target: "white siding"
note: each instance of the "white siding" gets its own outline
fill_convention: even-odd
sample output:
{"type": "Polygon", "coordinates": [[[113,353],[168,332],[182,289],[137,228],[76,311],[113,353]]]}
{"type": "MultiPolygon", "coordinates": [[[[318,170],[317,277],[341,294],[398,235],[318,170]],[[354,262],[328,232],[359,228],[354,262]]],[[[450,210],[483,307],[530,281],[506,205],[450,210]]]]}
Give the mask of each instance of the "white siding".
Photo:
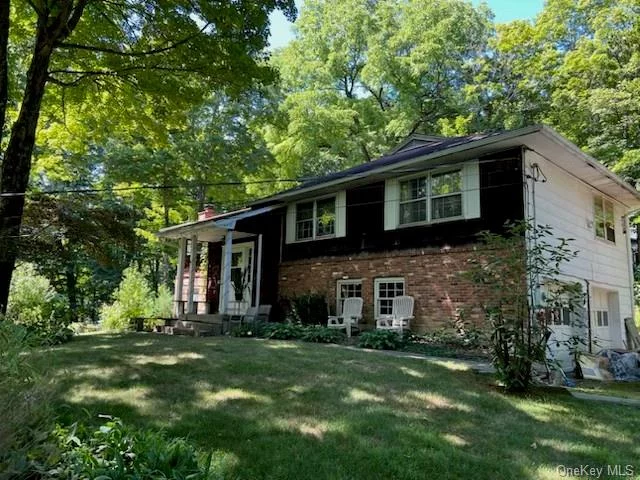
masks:
{"type": "MultiPolygon", "coordinates": [[[[611,329],[613,346],[622,347],[624,339],[624,330],[621,326],[624,318],[632,316],[632,286],[630,278],[628,249],[623,218],[626,213],[624,206],[613,198],[615,219],[615,244],[595,237],[593,200],[595,196],[602,195],[598,191],[583,183],[548,160],[533,152],[527,151],[525,158],[525,167],[530,174],[531,163],[537,163],[547,180],[543,182],[537,181],[533,187],[531,179],[528,183],[527,206],[527,215],[530,219],[535,214],[535,220],[538,225],[550,225],[556,237],[572,238],[571,247],[579,252],[577,257],[563,267],[562,273],[568,280],[579,281],[584,285],[589,282],[591,289],[600,288],[619,295],[619,315],[611,329]]],[[[562,157],[553,161],[562,166],[562,157]]]]}

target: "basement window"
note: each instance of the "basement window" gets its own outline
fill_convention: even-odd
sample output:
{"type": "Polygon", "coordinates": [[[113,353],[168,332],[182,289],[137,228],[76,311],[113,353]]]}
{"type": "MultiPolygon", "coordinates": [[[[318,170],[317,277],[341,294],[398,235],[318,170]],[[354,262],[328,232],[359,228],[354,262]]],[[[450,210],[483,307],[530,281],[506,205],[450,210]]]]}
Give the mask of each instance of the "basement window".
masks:
{"type": "Polygon", "coordinates": [[[336,309],[338,315],[342,314],[344,302],[346,298],[354,298],[352,297],[362,298],[362,280],[346,279],[348,280],[337,280],[337,293],[336,298],[337,302],[336,309]]]}
{"type": "Polygon", "coordinates": [[[404,295],[405,287],[405,282],[403,277],[396,277],[394,278],[383,278],[375,279],[374,285],[375,297],[375,317],[376,319],[384,315],[391,315],[392,311],[393,297],[404,295]]]}
{"type": "Polygon", "coordinates": [[[615,243],[615,222],[614,207],[612,202],[607,200],[600,196],[594,198],[594,224],[596,237],[610,242],[615,243]]]}

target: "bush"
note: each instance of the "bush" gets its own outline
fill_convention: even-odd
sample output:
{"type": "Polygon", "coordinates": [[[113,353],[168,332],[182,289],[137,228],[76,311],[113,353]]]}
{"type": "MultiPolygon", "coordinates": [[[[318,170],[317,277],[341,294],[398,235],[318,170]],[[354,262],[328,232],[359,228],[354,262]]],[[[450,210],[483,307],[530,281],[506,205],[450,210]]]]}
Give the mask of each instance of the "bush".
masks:
{"type": "Polygon", "coordinates": [[[130,319],[138,317],[152,317],[154,308],[154,297],[143,273],[133,267],[128,267],[123,273],[123,277],[119,286],[113,294],[113,303],[110,305],[103,305],[101,312],[101,322],[104,329],[111,330],[123,330],[129,327],[130,319]]]}
{"type": "Polygon", "coordinates": [[[362,348],[368,348],[380,350],[396,350],[401,348],[404,343],[403,339],[396,332],[388,330],[374,330],[362,333],[359,337],[358,346],[362,348]]]}
{"type": "Polygon", "coordinates": [[[73,333],[68,327],[70,320],[68,305],[64,297],[60,295],[55,291],[46,277],[39,275],[32,264],[25,263],[17,266],[13,274],[7,308],[7,318],[16,323],[22,325],[29,331],[31,338],[42,344],[49,345],[61,343],[70,339],[73,333]]]}
{"type": "Polygon", "coordinates": [[[57,427],[53,434],[53,439],[58,449],[58,454],[45,459],[38,469],[50,478],[76,478],[133,479],[146,480],[163,478],[180,480],[184,479],[196,480],[208,478],[212,455],[202,459],[197,450],[183,439],[170,439],[161,433],[147,430],[136,431],[125,427],[118,418],[105,417],[109,420],[96,430],[92,431],[76,424],[69,428],[57,427]]]}
{"type": "MultiPolygon", "coordinates": [[[[464,274],[484,292],[482,309],[491,328],[492,361],[498,377],[507,391],[526,391],[531,383],[533,363],[546,361],[547,342],[550,334],[549,324],[553,316],[559,315],[562,309],[568,309],[576,318],[585,301],[580,283],[568,283],[559,280],[561,267],[577,256],[578,252],[570,247],[571,239],[553,238],[551,227],[531,224],[525,220],[508,226],[506,236],[483,231],[479,236],[487,248],[476,252],[469,262],[470,269],[464,274]]],[[[576,345],[585,340],[580,336],[574,336],[559,342],[569,347],[570,351],[577,352],[576,345]]],[[[577,332],[581,320],[571,320],[572,326],[577,332]]]]}
{"type": "Polygon", "coordinates": [[[305,332],[305,328],[299,323],[294,323],[288,322],[286,323],[271,323],[266,325],[261,333],[261,336],[271,339],[285,340],[300,339],[302,338],[305,332]]]}
{"type": "Polygon", "coordinates": [[[344,342],[346,335],[341,331],[318,325],[306,326],[301,338],[303,341],[317,343],[340,343],[344,342]]]}
{"type": "Polygon", "coordinates": [[[25,327],[0,319],[0,470],[9,478],[22,478],[24,473],[29,467],[29,453],[36,445],[44,440],[51,426],[50,422],[51,414],[48,404],[48,387],[30,361],[29,351],[34,342],[39,344],[39,338],[34,338],[25,327]]]}
{"type": "Polygon", "coordinates": [[[323,294],[309,293],[288,299],[289,309],[288,319],[293,322],[298,322],[304,325],[320,325],[326,323],[328,314],[326,298],[323,294]]]}
{"type": "Polygon", "coordinates": [[[256,337],[261,336],[260,334],[264,328],[259,325],[253,325],[243,324],[235,328],[231,331],[231,335],[235,337],[256,337]]]}

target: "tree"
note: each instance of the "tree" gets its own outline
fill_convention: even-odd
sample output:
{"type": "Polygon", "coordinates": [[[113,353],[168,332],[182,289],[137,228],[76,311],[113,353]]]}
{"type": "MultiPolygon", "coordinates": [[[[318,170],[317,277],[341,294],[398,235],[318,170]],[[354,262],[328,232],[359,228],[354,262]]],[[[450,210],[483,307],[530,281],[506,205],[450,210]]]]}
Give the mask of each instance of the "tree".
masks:
{"type": "Polygon", "coordinates": [[[492,28],[489,11],[484,7],[475,8],[468,2],[456,0],[382,0],[374,2],[366,0],[346,0],[338,2],[323,0],[308,0],[297,23],[297,37],[274,57],[274,63],[280,70],[282,79],[281,90],[274,98],[281,100],[278,110],[263,127],[263,134],[275,158],[274,177],[289,178],[303,175],[318,175],[370,160],[385,152],[401,138],[413,132],[440,133],[442,118],[454,118],[465,110],[463,91],[473,79],[472,60],[485,50],[492,28]]]}
{"type": "MultiPolygon", "coordinates": [[[[526,391],[530,385],[533,363],[546,363],[547,343],[551,332],[549,326],[553,324],[548,320],[567,308],[574,317],[579,316],[584,304],[584,297],[580,283],[562,281],[561,273],[564,266],[579,254],[569,246],[573,239],[555,238],[551,227],[536,225],[528,221],[522,221],[508,226],[505,234],[482,232],[479,237],[486,247],[475,252],[469,262],[469,269],[463,275],[472,280],[481,292],[482,307],[491,332],[492,362],[507,391],[526,391]]],[[[574,347],[576,338],[561,341],[574,347]]]]}
{"type": "Polygon", "coordinates": [[[294,0],[243,0],[221,4],[205,0],[169,2],[154,0],[130,2],[105,2],[90,0],[4,0],[0,5],[0,131],[8,127],[9,81],[13,78],[16,61],[11,59],[12,48],[25,50],[25,44],[32,47],[22,92],[14,103],[20,105],[4,151],[0,183],[0,237],[2,244],[0,263],[0,311],[4,311],[17,252],[17,240],[20,230],[39,118],[45,95],[54,85],[66,103],[68,98],[63,92],[77,86],[87,98],[102,99],[91,107],[119,104],[118,100],[146,92],[161,100],[160,105],[170,111],[171,103],[192,102],[214,87],[225,87],[231,92],[239,92],[255,81],[268,83],[273,77],[273,71],[261,62],[268,33],[267,18],[272,9],[281,8],[291,18],[295,13],[294,0]]]}

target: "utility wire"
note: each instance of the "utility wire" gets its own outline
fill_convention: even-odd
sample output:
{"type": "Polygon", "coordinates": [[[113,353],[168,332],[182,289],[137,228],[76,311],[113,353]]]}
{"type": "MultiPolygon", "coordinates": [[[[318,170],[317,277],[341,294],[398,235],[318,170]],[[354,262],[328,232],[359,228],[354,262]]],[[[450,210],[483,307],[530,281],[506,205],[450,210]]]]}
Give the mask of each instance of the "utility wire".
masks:
{"type": "MultiPolygon", "coordinates": [[[[365,172],[352,172],[346,171],[319,177],[307,177],[238,181],[229,181],[164,185],[154,184],[121,187],[62,189],[54,190],[23,192],[10,192],[0,193],[0,197],[19,197],[72,194],[90,194],[146,190],[163,190],[197,188],[221,186],[239,186],[280,183],[303,183],[312,182],[319,185],[325,178],[329,181],[338,180],[351,177],[365,172]]],[[[443,167],[449,167],[453,168],[464,165],[468,160],[455,163],[447,163],[431,164],[425,167],[399,169],[384,173],[393,174],[411,174],[443,167]]],[[[478,160],[477,164],[482,164],[511,161],[520,157],[510,157],[506,158],[478,160]]],[[[371,172],[376,173],[374,168],[371,172]]]]}

